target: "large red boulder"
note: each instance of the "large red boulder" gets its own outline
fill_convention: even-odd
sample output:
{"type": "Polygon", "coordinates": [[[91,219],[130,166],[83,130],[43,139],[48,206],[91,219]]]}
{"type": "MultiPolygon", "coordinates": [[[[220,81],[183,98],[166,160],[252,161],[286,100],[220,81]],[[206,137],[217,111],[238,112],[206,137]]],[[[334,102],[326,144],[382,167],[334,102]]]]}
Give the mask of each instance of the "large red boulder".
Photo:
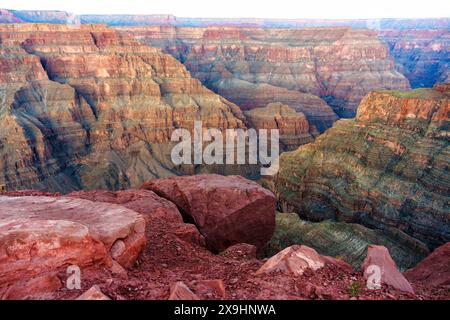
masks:
{"type": "Polygon", "coordinates": [[[415,267],[404,272],[405,277],[410,281],[414,283],[418,283],[429,288],[440,286],[450,286],[450,241],[434,250],[431,254],[419,263],[415,267]]]}
{"type": "Polygon", "coordinates": [[[224,176],[213,174],[203,174],[192,176],[172,177],[154,180],[146,183],[141,188],[151,190],[176,204],[187,220],[191,220],[205,237],[208,247],[214,251],[221,251],[234,244],[241,243],[246,243],[254,245],[260,248],[271,238],[275,227],[275,197],[269,190],[265,189],[256,183],[239,176],[224,176]]]}
{"type": "Polygon", "coordinates": [[[14,292],[14,298],[29,294],[26,289],[19,293],[17,288],[38,288],[45,291],[41,284],[49,281],[45,280],[47,275],[61,271],[65,272],[67,267],[71,265],[77,265],[80,269],[106,266],[111,267],[113,259],[126,268],[132,265],[145,245],[145,222],[141,215],[131,210],[117,205],[63,197],[35,196],[12,197],[0,196],[0,295],[4,298],[10,297],[9,293],[14,292]],[[29,284],[37,278],[44,279],[43,282],[29,284]]]}
{"type": "Polygon", "coordinates": [[[67,197],[80,198],[89,200],[119,204],[125,207],[142,214],[145,220],[147,221],[152,218],[161,218],[168,222],[182,223],[183,221],[182,217],[175,204],[165,199],[160,197],[153,192],[148,190],[134,189],[128,189],[130,190],[116,191],[116,192],[100,190],[88,191],[78,191],[68,194],[67,197]]]}
{"type": "Polygon", "coordinates": [[[373,275],[375,271],[374,267],[378,267],[380,272],[380,282],[406,292],[415,293],[412,287],[408,281],[398,269],[395,261],[391,257],[387,248],[383,246],[373,245],[369,245],[367,255],[363,263],[362,268],[364,271],[364,276],[366,279],[373,275]]]}

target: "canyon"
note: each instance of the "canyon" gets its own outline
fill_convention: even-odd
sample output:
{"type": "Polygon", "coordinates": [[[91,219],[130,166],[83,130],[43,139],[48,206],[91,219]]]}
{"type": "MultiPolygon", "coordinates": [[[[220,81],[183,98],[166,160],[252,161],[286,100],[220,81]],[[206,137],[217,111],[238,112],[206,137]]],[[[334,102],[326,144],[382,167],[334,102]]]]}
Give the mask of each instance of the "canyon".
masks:
{"type": "Polygon", "coordinates": [[[0,299],[449,299],[450,188],[450,132],[449,19],[305,20],[182,18],[170,15],[76,15],[61,11],[23,11],[0,9],[0,187],[0,299]],[[193,132],[195,121],[202,121],[203,128],[230,129],[279,129],[281,153],[278,173],[272,177],[260,177],[260,165],[173,164],[171,133],[180,128],[193,132]],[[373,262],[383,266],[382,288],[377,290],[366,289],[366,268],[373,262]],[[78,265],[83,273],[83,286],[75,291],[65,286],[68,266],[78,265]]]}
{"type": "Polygon", "coordinates": [[[197,28],[157,26],[153,27],[122,27],[116,28],[150,45],[162,48],[166,52],[171,54],[184,64],[194,77],[198,78],[209,88],[238,105],[245,110],[265,106],[271,102],[279,102],[305,114],[310,122],[321,132],[330,127],[337,117],[353,117],[360,99],[372,89],[408,89],[409,84],[406,78],[395,70],[393,60],[389,57],[389,53],[374,31],[344,27],[296,29],[272,29],[233,27],[217,27],[197,28]]]}
{"type": "Polygon", "coordinates": [[[280,170],[275,180],[268,182],[278,197],[281,207],[309,220],[318,221],[327,219],[358,223],[368,227],[380,230],[401,242],[412,243],[417,239],[432,249],[450,240],[449,191],[449,151],[448,128],[450,112],[450,85],[442,84],[430,89],[418,89],[410,91],[373,91],[362,100],[355,119],[342,119],[313,142],[290,152],[282,153],[280,161],[280,170]]]}
{"type": "Polygon", "coordinates": [[[159,49],[146,46],[105,26],[82,26],[76,29],[66,25],[32,24],[0,25],[0,89],[2,96],[0,109],[3,126],[0,133],[1,173],[0,182],[10,189],[33,188],[67,192],[73,190],[88,188],[116,189],[138,185],[152,177],[166,176],[178,172],[170,160],[170,137],[173,130],[179,127],[192,128],[194,120],[202,120],[205,126],[223,130],[229,128],[246,128],[244,115],[239,107],[207,89],[196,79],[192,78],[184,66],[168,54],[162,53],[159,49]]]}

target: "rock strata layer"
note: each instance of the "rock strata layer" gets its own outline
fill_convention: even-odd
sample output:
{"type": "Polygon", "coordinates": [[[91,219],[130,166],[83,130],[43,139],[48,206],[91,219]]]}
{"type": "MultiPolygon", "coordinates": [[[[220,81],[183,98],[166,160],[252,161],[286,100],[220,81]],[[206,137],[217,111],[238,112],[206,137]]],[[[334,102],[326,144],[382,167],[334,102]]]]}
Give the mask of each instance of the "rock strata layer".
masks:
{"type": "Polygon", "coordinates": [[[434,248],[450,240],[450,225],[449,206],[450,182],[449,161],[450,157],[449,136],[449,85],[436,85],[434,89],[418,89],[410,91],[386,91],[372,92],[363,99],[359,107],[357,117],[351,120],[341,120],[313,143],[301,147],[295,151],[282,154],[280,162],[280,170],[275,182],[275,191],[282,206],[296,211],[300,216],[316,221],[327,219],[358,223],[396,235],[400,239],[405,239],[405,234],[426,243],[430,248],[434,248]]]}

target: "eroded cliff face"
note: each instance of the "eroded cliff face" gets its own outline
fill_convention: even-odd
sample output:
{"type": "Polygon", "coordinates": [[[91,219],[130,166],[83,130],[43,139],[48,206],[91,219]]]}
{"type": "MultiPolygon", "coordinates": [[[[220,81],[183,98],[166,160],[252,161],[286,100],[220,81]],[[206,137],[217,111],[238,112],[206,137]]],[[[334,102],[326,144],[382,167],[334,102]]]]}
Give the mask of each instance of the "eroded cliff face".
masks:
{"type": "Polygon", "coordinates": [[[388,46],[389,50],[397,65],[397,69],[409,79],[412,88],[427,87],[432,87],[435,83],[442,82],[450,82],[450,30],[446,29],[440,30],[384,30],[380,31],[380,37],[388,46]]]}
{"type": "Polygon", "coordinates": [[[328,219],[350,222],[355,222],[393,234],[401,241],[407,241],[411,236],[425,242],[431,249],[450,240],[450,197],[449,162],[450,157],[449,136],[449,126],[450,106],[449,102],[450,85],[438,85],[433,89],[419,89],[411,91],[385,91],[371,92],[361,101],[356,119],[340,120],[330,129],[313,143],[301,147],[295,151],[286,153],[281,156],[279,173],[275,181],[275,190],[282,206],[289,210],[295,210],[300,216],[317,221],[328,219]]]}
{"type": "Polygon", "coordinates": [[[330,126],[337,118],[335,113],[342,117],[354,117],[359,100],[371,89],[407,89],[409,85],[405,77],[393,69],[394,65],[385,46],[381,43],[374,31],[353,29],[348,27],[297,29],[273,29],[226,27],[217,27],[197,28],[160,26],[162,27],[123,27],[118,29],[129,33],[142,41],[161,48],[183,62],[191,73],[211,89],[246,109],[264,106],[271,102],[279,102],[284,103],[305,114],[312,123],[322,131],[330,126]],[[332,108],[327,106],[325,99],[332,108]]]}
{"type": "Polygon", "coordinates": [[[139,184],[153,177],[169,175],[174,169],[170,159],[170,147],[168,143],[173,129],[181,127],[192,128],[194,120],[202,120],[204,127],[223,128],[245,128],[244,117],[239,107],[207,89],[197,80],[192,78],[184,66],[171,56],[151,47],[142,44],[105,26],[89,25],[74,27],[63,25],[25,24],[15,25],[0,25],[0,90],[2,98],[0,108],[2,127],[0,131],[1,183],[12,189],[31,187],[63,191],[84,188],[102,188],[115,189],[139,184]]]}
{"type": "Polygon", "coordinates": [[[315,136],[319,135],[319,133],[315,127],[310,125],[304,114],[296,111],[287,105],[279,103],[269,103],[266,107],[253,109],[245,112],[246,117],[250,127],[257,129],[266,129],[270,135],[270,130],[275,129],[279,130],[280,151],[284,151],[293,150],[299,147],[299,146],[313,141],[315,136]]]}

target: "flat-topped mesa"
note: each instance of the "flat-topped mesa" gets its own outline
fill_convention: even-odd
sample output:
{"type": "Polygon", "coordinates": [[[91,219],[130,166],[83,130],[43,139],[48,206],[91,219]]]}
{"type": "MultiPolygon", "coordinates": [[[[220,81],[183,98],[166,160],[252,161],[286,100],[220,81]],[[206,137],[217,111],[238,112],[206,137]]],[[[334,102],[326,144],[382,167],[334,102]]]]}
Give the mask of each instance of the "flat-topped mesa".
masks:
{"type": "Polygon", "coordinates": [[[280,138],[281,149],[286,151],[295,149],[301,145],[314,141],[314,135],[318,134],[317,130],[309,125],[308,121],[303,113],[297,112],[287,105],[280,103],[271,103],[264,107],[256,108],[245,112],[249,126],[258,129],[278,129],[280,138]]]}
{"type": "Polygon", "coordinates": [[[313,124],[317,120],[309,117],[321,114],[328,128],[336,118],[332,109],[324,110],[319,96],[327,101],[338,115],[345,117],[352,117],[361,98],[372,89],[405,89],[410,88],[407,79],[395,70],[387,49],[378,38],[376,32],[365,29],[353,29],[345,27],[297,29],[270,29],[239,27],[213,27],[200,28],[155,26],[153,27],[120,27],[119,30],[130,33],[142,41],[161,48],[183,62],[192,74],[210,88],[232,101],[247,108],[259,107],[263,104],[258,100],[253,105],[248,97],[254,89],[253,97],[257,99],[260,85],[271,86],[269,89],[280,96],[286,95],[289,101],[279,99],[265,102],[283,102],[304,113],[313,124]],[[306,103],[300,98],[305,93],[316,95],[316,103],[306,103]],[[315,112],[314,105],[319,104],[321,109],[315,112]]]}
{"type": "Polygon", "coordinates": [[[295,151],[281,154],[280,169],[275,181],[275,191],[281,203],[292,208],[303,217],[316,221],[328,219],[359,223],[394,235],[406,243],[411,236],[433,248],[450,240],[450,224],[448,203],[450,203],[450,150],[449,143],[450,103],[448,85],[436,85],[434,89],[418,89],[410,91],[383,91],[370,93],[361,101],[356,119],[340,120],[313,143],[301,147],[295,151]]]}
{"type": "Polygon", "coordinates": [[[0,181],[10,189],[35,187],[64,191],[88,187],[115,189],[125,186],[137,185],[153,177],[170,174],[170,151],[168,142],[174,129],[179,127],[192,128],[195,120],[203,120],[203,126],[222,129],[233,128],[245,128],[244,117],[239,107],[204,87],[201,82],[191,77],[185,67],[170,55],[162,53],[160,49],[147,46],[104,25],[83,25],[78,27],[65,25],[37,24],[0,25],[0,90],[2,94],[0,105],[3,128],[0,132],[0,152],[2,157],[0,181]]]}

